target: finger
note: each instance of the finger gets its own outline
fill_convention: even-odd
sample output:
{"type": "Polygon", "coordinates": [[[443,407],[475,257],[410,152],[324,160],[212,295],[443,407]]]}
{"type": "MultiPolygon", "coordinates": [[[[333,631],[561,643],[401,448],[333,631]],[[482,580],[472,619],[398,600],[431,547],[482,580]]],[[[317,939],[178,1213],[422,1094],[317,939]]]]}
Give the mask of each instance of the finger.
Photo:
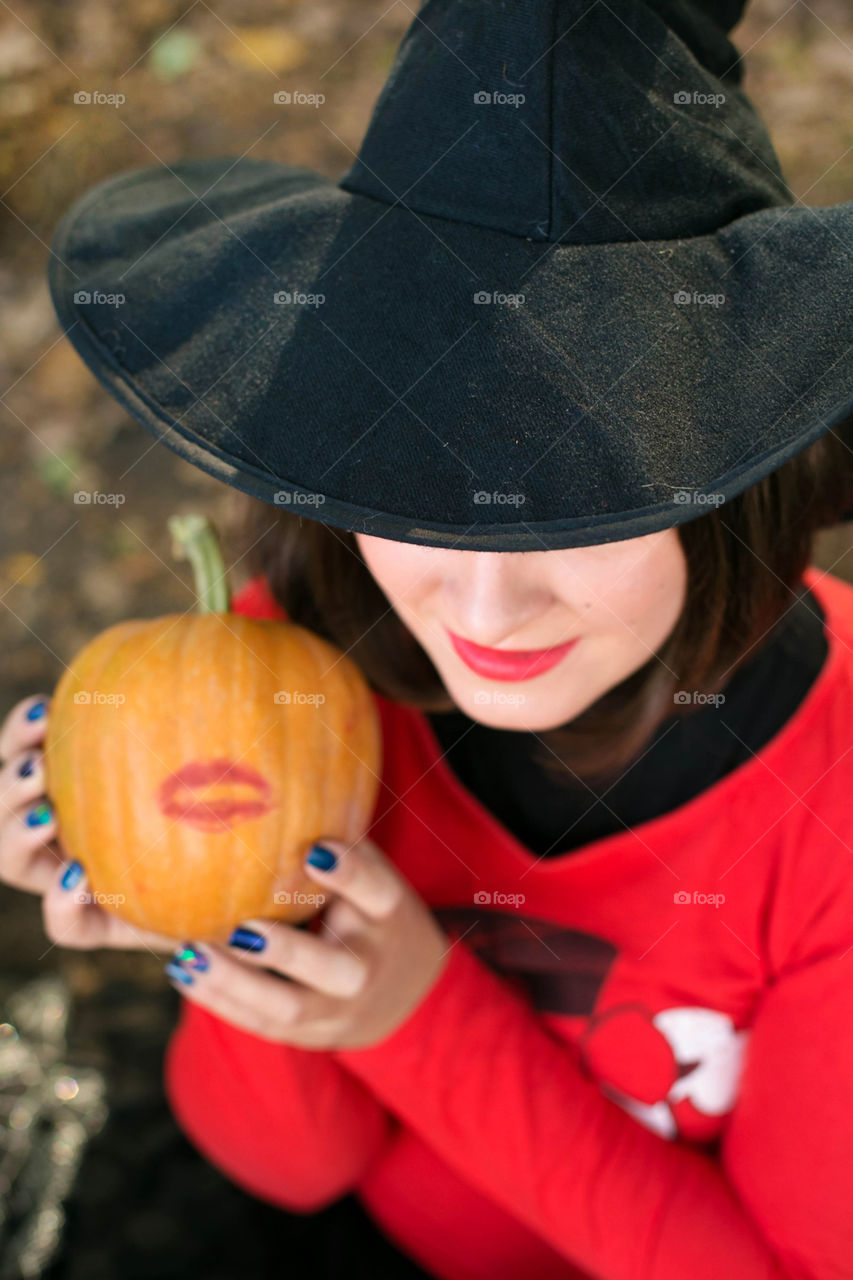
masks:
{"type": "Polygon", "coordinates": [[[13,813],[0,826],[0,878],[14,887],[33,892],[45,892],[63,858],[57,843],[57,826],[54,813],[48,802],[38,798],[34,802],[13,813]]]}
{"type": "Polygon", "coordinates": [[[189,964],[168,966],[167,972],[173,984],[183,995],[234,1025],[261,1037],[278,1042],[299,1043],[300,1025],[330,1011],[327,998],[269,972],[251,967],[235,959],[217,944],[194,947],[207,963],[203,970],[189,964]],[[172,975],[182,973],[182,979],[172,975]]]}
{"type": "Polygon", "coordinates": [[[23,808],[38,798],[44,798],[45,782],[42,752],[36,749],[14,753],[0,769],[0,820],[9,816],[14,816],[23,808]]]}
{"type": "Polygon", "coordinates": [[[32,747],[43,740],[50,700],[45,694],[36,694],[21,701],[12,708],[0,728],[0,760],[5,761],[14,754],[32,747]]]}
{"type": "Polygon", "coordinates": [[[376,927],[364,914],[343,898],[334,897],[319,919],[319,936],[328,938],[338,942],[351,944],[354,940],[357,945],[370,937],[371,930],[376,927]]]}
{"type": "MultiPolygon", "coordinates": [[[[321,838],[309,853],[309,857],[316,856],[318,847],[331,853],[335,859],[334,865],[325,870],[306,860],[304,864],[306,872],[316,881],[332,889],[371,920],[379,921],[388,917],[399,907],[407,891],[407,885],[392,864],[372,841],[366,838],[349,845],[337,840],[321,838]]],[[[322,862],[329,861],[321,855],[322,862]]]]}
{"type": "Polygon", "coordinates": [[[42,906],[45,932],[53,944],[76,949],[90,949],[105,947],[116,949],[145,950],[158,954],[173,952],[179,940],[139,928],[119,916],[114,910],[99,904],[83,870],[74,875],[68,868],[79,868],[79,863],[66,863],[54,877],[44,895],[42,906]]]}
{"type": "Polygon", "coordinates": [[[362,989],[367,977],[367,964],[351,946],[343,943],[337,944],[328,939],[284,923],[261,919],[246,920],[233,936],[245,945],[233,945],[230,952],[235,960],[254,967],[270,969],[325,995],[344,998],[355,995],[362,989]]]}
{"type": "Polygon", "coordinates": [[[11,887],[19,890],[36,894],[44,894],[53,882],[63,863],[62,852],[54,842],[45,847],[40,847],[23,859],[18,859],[18,870],[12,871],[0,870],[0,880],[11,887]]]}

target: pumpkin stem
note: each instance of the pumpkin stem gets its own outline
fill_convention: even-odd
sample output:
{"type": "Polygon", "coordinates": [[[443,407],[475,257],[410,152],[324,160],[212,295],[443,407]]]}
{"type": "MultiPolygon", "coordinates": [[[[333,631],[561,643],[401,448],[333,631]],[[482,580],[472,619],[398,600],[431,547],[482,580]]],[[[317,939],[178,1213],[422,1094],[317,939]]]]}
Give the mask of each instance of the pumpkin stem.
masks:
{"type": "Polygon", "coordinates": [[[191,513],[183,515],[174,515],[168,518],[168,527],[173,539],[172,553],[179,559],[189,559],[192,566],[199,613],[228,612],[230,604],[230,593],[223,558],[215,528],[207,516],[199,513],[191,513]]]}

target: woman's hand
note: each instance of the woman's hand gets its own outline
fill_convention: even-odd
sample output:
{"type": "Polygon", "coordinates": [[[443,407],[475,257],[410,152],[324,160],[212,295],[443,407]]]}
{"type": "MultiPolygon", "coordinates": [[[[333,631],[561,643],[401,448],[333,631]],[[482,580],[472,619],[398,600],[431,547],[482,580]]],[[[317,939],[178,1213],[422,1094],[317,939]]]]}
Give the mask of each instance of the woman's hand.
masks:
{"type": "Polygon", "coordinates": [[[56,819],[45,790],[43,747],[49,706],[47,697],[36,695],[15,704],[0,728],[0,880],[22,890],[43,895],[42,909],[45,932],[54,944],[80,949],[107,947],[167,952],[173,950],[178,940],[136,928],[94,902],[80,864],[67,862],[57,837],[56,819]]]}
{"type": "Polygon", "coordinates": [[[79,949],[106,947],[183,954],[193,945],[195,958],[169,970],[182,975],[181,992],[236,1025],[267,1039],[313,1048],[344,1048],[376,1043],[406,1019],[438,978],[450,944],[426,905],[373,842],[365,838],[351,847],[329,839],[321,843],[338,854],[338,866],[326,872],[306,863],[306,869],[329,899],[319,933],[268,920],[249,921],[265,941],[264,949],[247,951],[235,946],[189,944],[136,927],[93,901],[80,863],[68,862],[58,837],[56,819],[45,790],[43,749],[49,706],[47,697],[35,695],[14,706],[0,728],[0,881],[42,896],[43,929],[54,944],[79,949]]]}
{"type": "Polygon", "coordinates": [[[258,937],[258,949],[187,942],[167,969],[180,993],[227,1021],[264,1039],[315,1049],[335,1049],[367,1046],[382,1040],[407,1019],[438,979],[451,945],[424,902],[374,843],[366,838],[351,846],[330,839],[319,842],[337,856],[337,864],[326,872],[306,862],[306,870],[330,899],[325,908],[319,933],[265,919],[245,921],[244,947],[258,937]]]}

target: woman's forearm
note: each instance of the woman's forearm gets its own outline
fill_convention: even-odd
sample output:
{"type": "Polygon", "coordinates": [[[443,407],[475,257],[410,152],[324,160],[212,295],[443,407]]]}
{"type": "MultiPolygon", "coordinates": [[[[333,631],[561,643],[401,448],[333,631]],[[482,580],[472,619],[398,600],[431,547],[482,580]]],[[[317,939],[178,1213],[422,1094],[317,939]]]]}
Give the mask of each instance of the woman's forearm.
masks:
{"type": "Polygon", "coordinates": [[[837,1278],[842,1272],[786,1270],[727,1180],[719,1164],[699,1150],[668,1141],[641,1125],[582,1074],[573,1049],[548,1030],[530,1007],[460,942],[435,986],[407,1022],[376,1046],[339,1051],[334,1055],[465,1178],[527,1224],[576,1266],[604,1280],[762,1280],[837,1278]]]}
{"type": "Polygon", "coordinates": [[[376,1099],[327,1052],[312,1051],[267,1041],[239,1030],[189,1001],[182,1001],[181,1019],[167,1046],[164,1070],[166,1092],[175,1117],[189,1139],[210,1162],[250,1193],[293,1211],[314,1212],[353,1189],[388,1139],[396,1123],[376,1099]]]}

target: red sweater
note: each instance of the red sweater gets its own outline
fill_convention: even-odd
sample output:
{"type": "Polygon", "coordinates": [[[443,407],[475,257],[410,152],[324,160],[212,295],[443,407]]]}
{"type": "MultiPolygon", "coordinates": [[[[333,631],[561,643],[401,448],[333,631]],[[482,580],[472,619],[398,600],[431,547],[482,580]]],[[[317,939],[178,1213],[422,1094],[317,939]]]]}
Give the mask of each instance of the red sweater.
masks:
{"type": "MultiPolygon", "coordinates": [[[[369,833],[457,939],[437,981],[405,1023],[376,1045],[341,1051],[309,1050],[262,1041],[186,1001],[166,1057],[166,1086],[177,1120],[208,1159],[251,1193],[289,1209],[310,1212],[353,1190],[386,1234],[430,1272],[447,1280],[574,1280],[784,1280],[851,1280],[853,1273],[853,864],[850,797],[853,774],[853,587],[812,567],[804,576],[826,612],[828,659],[797,713],[756,756],[672,812],[559,857],[537,860],[451,774],[423,715],[378,696],[385,748],[382,787],[369,833]]],[[[233,608],[258,616],[285,617],[259,579],[236,596],[233,608]]]]}

